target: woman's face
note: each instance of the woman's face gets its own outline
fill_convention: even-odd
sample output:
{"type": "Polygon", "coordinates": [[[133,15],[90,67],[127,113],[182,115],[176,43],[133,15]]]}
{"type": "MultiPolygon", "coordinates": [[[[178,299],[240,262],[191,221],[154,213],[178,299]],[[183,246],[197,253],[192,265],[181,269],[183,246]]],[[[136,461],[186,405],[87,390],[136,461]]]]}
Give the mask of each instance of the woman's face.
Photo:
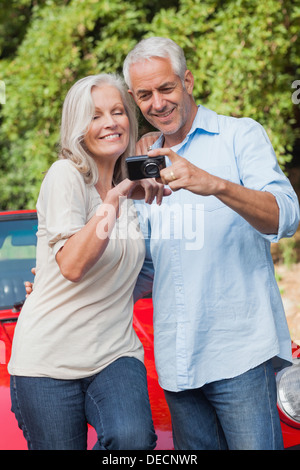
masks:
{"type": "Polygon", "coordinates": [[[105,160],[109,159],[114,163],[118,158],[127,148],[129,141],[129,120],[124,107],[120,93],[114,86],[106,85],[101,87],[95,86],[92,90],[91,94],[95,106],[95,110],[92,122],[85,136],[84,141],[88,149],[97,159],[105,160]]]}

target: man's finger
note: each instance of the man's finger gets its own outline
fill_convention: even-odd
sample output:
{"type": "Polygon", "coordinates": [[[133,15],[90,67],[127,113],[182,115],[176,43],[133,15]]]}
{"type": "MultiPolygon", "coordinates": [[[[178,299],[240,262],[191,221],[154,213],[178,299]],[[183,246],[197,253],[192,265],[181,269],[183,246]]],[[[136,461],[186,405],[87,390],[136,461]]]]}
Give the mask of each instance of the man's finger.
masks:
{"type": "Polygon", "coordinates": [[[168,148],[157,148],[159,149],[154,149],[149,151],[148,154],[149,157],[164,156],[164,155],[168,157],[170,160],[172,164],[176,162],[177,161],[183,160],[183,158],[170,149],[168,148]]]}

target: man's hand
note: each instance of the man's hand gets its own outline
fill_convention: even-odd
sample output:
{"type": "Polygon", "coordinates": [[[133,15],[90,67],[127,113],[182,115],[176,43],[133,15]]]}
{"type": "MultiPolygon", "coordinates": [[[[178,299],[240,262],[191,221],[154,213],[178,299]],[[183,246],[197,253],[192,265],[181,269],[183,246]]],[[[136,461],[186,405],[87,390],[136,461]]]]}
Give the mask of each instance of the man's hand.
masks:
{"type": "Polygon", "coordinates": [[[164,148],[152,150],[147,154],[152,157],[162,155],[166,155],[171,161],[172,165],[160,171],[160,178],[162,183],[168,184],[172,191],[176,191],[180,189],[186,189],[196,194],[205,196],[212,195],[217,195],[219,186],[221,187],[223,180],[210,174],[198,167],[194,165],[184,158],[180,156],[170,149],[164,148]]]}

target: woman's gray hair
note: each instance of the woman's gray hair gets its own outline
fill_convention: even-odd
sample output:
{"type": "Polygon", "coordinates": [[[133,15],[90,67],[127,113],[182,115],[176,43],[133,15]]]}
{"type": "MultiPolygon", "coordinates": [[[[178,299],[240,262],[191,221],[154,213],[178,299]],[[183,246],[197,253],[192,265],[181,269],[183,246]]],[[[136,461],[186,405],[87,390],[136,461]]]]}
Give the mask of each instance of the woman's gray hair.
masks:
{"type": "Polygon", "coordinates": [[[131,88],[130,74],[129,71],[132,64],[147,60],[151,61],[151,59],[157,57],[164,58],[168,58],[171,62],[174,73],[179,76],[182,82],[184,82],[184,74],[187,69],[185,56],[182,48],[169,38],[157,37],[151,37],[142,40],[128,53],[123,65],[123,73],[125,81],[129,88],[131,88]]]}
{"type": "Polygon", "coordinates": [[[128,92],[127,88],[122,78],[115,74],[99,74],[97,75],[88,76],[77,81],[68,92],[64,102],[62,114],[60,145],[60,158],[69,159],[80,172],[82,173],[87,184],[96,184],[99,178],[97,167],[93,158],[89,153],[84,144],[84,138],[88,130],[94,116],[95,108],[91,93],[94,87],[113,86],[120,92],[125,111],[128,117],[130,129],[129,144],[125,152],[120,156],[115,165],[114,176],[113,180],[115,184],[119,183],[126,175],[125,168],[125,158],[130,155],[134,155],[138,132],[138,127],[135,104],[128,92]]]}

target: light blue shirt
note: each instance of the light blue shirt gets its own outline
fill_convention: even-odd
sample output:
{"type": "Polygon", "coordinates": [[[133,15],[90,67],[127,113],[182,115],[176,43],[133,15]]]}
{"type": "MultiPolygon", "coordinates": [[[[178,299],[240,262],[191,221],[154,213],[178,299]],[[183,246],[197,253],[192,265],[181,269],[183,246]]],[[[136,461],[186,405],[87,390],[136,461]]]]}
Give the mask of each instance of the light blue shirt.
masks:
{"type": "MultiPolygon", "coordinates": [[[[160,384],[165,390],[176,391],[200,387],[206,383],[236,376],[277,355],[285,361],[291,361],[291,341],[279,291],[274,275],[274,270],[270,249],[270,242],[276,242],[282,237],[292,236],[296,230],[299,222],[299,205],[297,197],[288,180],[280,169],[272,146],[262,126],[250,118],[236,118],[219,115],[200,105],[191,129],[184,141],[172,149],[177,153],[199,167],[215,175],[252,189],[271,192],[276,198],[280,211],[279,230],[277,235],[265,235],[258,232],[244,219],[214,196],[202,197],[185,190],[180,190],[165,198],[161,206],[136,203],[138,209],[147,247],[147,258],[137,283],[135,294],[136,299],[152,288],[153,273],[154,335],[155,361],[160,384]]],[[[154,147],[162,147],[162,135],[154,147]]]]}

